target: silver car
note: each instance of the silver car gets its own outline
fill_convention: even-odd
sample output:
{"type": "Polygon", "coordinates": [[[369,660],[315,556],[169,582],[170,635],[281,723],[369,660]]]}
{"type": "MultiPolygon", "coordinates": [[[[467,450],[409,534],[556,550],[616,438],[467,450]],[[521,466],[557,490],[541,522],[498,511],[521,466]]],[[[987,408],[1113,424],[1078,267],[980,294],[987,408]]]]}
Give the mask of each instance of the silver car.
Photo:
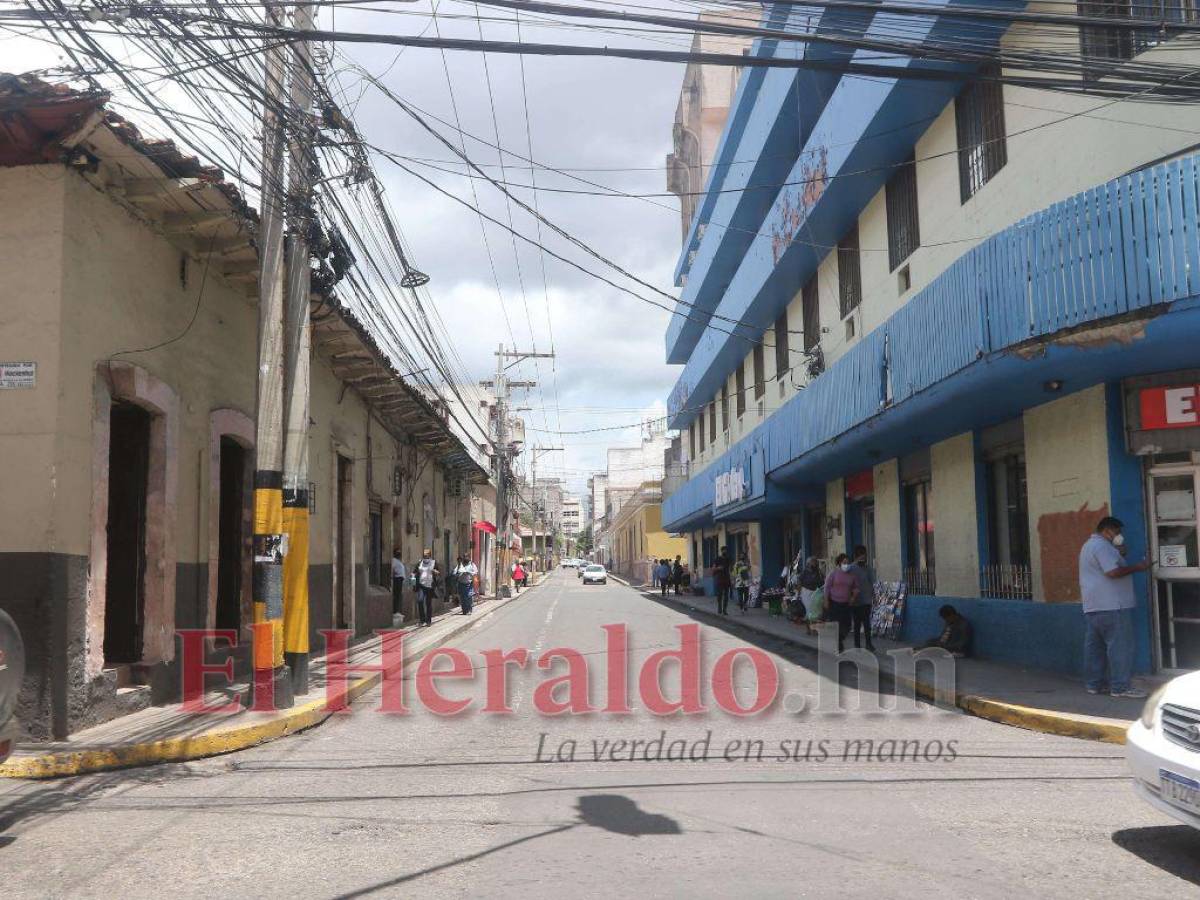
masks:
{"type": "Polygon", "coordinates": [[[607,572],[603,565],[591,564],[583,568],[582,573],[582,581],[584,585],[593,583],[606,584],[607,578],[607,572]]]}

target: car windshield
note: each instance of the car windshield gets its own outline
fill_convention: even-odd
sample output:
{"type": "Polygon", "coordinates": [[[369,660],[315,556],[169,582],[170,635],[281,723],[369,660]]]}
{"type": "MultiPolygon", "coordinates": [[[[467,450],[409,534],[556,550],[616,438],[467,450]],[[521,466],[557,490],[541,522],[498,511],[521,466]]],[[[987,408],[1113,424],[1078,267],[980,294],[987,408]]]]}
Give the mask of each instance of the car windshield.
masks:
{"type": "Polygon", "coordinates": [[[585,571],[590,572],[603,572],[604,570],[602,566],[598,565],[589,565],[585,571]]]}

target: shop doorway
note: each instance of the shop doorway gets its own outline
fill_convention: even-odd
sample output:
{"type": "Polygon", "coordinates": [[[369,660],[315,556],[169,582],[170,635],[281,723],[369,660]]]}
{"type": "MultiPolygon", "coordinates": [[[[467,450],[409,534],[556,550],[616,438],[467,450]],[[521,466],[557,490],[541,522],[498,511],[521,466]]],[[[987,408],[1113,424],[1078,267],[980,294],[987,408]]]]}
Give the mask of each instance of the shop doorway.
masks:
{"type": "Polygon", "coordinates": [[[104,663],[106,667],[136,663],[142,660],[145,609],[146,534],[147,530],[146,503],[148,482],[152,415],[148,411],[132,403],[113,401],[110,416],[110,427],[105,597],[104,663]]]}
{"type": "Polygon", "coordinates": [[[336,560],[336,569],[334,605],[334,622],[337,629],[349,629],[352,623],[353,595],[352,516],[353,462],[338,454],[337,459],[337,489],[335,546],[336,560]]]}
{"type": "Polygon", "coordinates": [[[243,446],[230,437],[221,437],[220,442],[219,463],[218,556],[215,628],[241,630],[241,604],[243,589],[243,568],[245,561],[245,516],[247,453],[243,446]]]}
{"type": "Polygon", "coordinates": [[[1153,593],[1159,658],[1162,669],[1183,671],[1200,669],[1200,555],[1198,543],[1200,468],[1193,457],[1181,453],[1178,463],[1164,463],[1160,456],[1150,470],[1149,488],[1152,558],[1157,564],[1153,570],[1153,593]]]}

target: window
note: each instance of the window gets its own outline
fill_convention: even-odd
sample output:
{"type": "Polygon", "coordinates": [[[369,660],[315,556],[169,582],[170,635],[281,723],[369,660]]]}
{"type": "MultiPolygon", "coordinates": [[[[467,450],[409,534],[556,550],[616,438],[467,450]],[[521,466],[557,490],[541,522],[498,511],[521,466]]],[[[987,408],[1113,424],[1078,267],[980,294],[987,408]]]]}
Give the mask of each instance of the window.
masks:
{"type": "Polygon", "coordinates": [[[1127,61],[1159,41],[1159,29],[1154,26],[1161,21],[1173,23],[1196,23],[1200,18],[1195,0],[1098,0],[1079,0],[1078,9],[1081,16],[1093,18],[1135,19],[1148,19],[1153,23],[1144,30],[1137,31],[1122,25],[1106,26],[1088,25],[1080,28],[1080,46],[1083,57],[1085,81],[1095,81],[1111,73],[1111,61],[1127,61]]]}
{"type": "Polygon", "coordinates": [[[721,392],[721,419],[722,431],[727,431],[729,427],[728,381],[727,379],[722,385],[721,392]]]}
{"type": "Polygon", "coordinates": [[[719,539],[716,535],[702,538],[702,564],[705,569],[709,568],[714,564],[719,552],[718,543],[719,539]]]}
{"type": "Polygon", "coordinates": [[[746,407],[745,382],[745,370],[744,361],[740,363],[735,371],[735,404],[736,414],[739,419],[744,414],[746,407]]]}
{"type": "Polygon", "coordinates": [[[699,449],[701,454],[704,452],[706,444],[705,440],[704,415],[703,408],[701,411],[695,423],[697,427],[697,431],[699,436],[699,449]]]}
{"type": "Polygon", "coordinates": [[[696,424],[694,420],[689,426],[689,442],[690,454],[689,458],[694,460],[697,456],[696,433],[696,424]]]}
{"type": "Polygon", "coordinates": [[[818,346],[820,339],[819,297],[817,277],[815,274],[802,290],[802,317],[803,339],[805,352],[809,352],[818,346]]]}
{"type": "Polygon", "coordinates": [[[932,484],[929,478],[904,484],[904,513],[905,567],[904,580],[909,583],[909,591],[913,594],[933,594],[936,590],[934,575],[935,566],[934,543],[934,522],[932,504],[932,484]]]}
{"type": "Polygon", "coordinates": [[[717,431],[716,426],[716,402],[712,401],[708,406],[709,438],[710,443],[715,444],[717,431]]]}
{"type": "Polygon", "coordinates": [[[839,303],[840,317],[844,319],[860,305],[862,299],[861,268],[858,227],[856,223],[843,237],[837,248],[837,258],[839,278],[839,303]]]}
{"type": "MultiPolygon", "coordinates": [[[[961,202],[965,202],[982,188],[1007,162],[1005,131],[1003,85],[998,81],[979,80],[968,84],[955,99],[955,110],[961,202]]],[[[986,77],[999,77],[999,66],[987,66],[980,69],[978,75],[986,77]]]]}
{"type": "Polygon", "coordinates": [[[1032,599],[1032,585],[1025,454],[1019,443],[988,455],[985,465],[989,563],[981,572],[981,592],[983,596],[1022,599],[1032,599]]]}
{"type": "Polygon", "coordinates": [[[790,362],[787,309],[786,308],[776,321],[774,327],[776,377],[781,381],[790,368],[790,362]]]}
{"type": "Polygon", "coordinates": [[[765,365],[763,344],[760,342],[754,346],[753,355],[754,395],[756,399],[762,398],[765,393],[765,365]]]}
{"type": "Polygon", "coordinates": [[[889,270],[894,272],[920,245],[916,167],[914,159],[910,159],[898,167],[887,183],[885,190],[889,253],[889,270]]]}
{"type": "Polygon", "coordinates": [[[386,586],[390,583],[390,562],[386,559],[383,549],[383,522],[382,509],[380,505],[372,502],[369,513],[369,539],[370,563],[368,571],[371,585],[386,586]]]}

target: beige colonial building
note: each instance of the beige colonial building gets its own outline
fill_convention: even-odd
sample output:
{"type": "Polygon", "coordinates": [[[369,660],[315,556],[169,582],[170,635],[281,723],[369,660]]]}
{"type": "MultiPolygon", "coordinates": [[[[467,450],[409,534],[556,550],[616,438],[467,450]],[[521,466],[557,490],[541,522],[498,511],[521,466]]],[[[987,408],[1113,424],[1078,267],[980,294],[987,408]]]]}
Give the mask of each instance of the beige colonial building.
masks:
{"type": "MultiPolygon", "coordinates": [[[[231,627],[247,640],[251,621],[250,543],[256,370],[256,215],[218,171],[183,155],[169,142],[147,140],[106,106],[103,94],[67,92],[28,79],[0,76],[0,360],[11,376],[0,381],[0,468],[0,606],[15,618],[27,644],[28,673],[18,715],[30,736],[63,738],[83,727],[176,695],[177,629],[231,627]]],[[[310,629],[314,654],[324,645],[318,630],[341,626],[362,635],[393,623],[390,558],[397,545],[410,563],[428,546],[443,563],[473,550],[472,486],[487,482],[485,451],[460,439],[442,408],[402,379],[358,316],[328,292],[312,298],[310,629]]],[[[477,503],[477,510],[494,509],[494,498],[477,503]]]]}

